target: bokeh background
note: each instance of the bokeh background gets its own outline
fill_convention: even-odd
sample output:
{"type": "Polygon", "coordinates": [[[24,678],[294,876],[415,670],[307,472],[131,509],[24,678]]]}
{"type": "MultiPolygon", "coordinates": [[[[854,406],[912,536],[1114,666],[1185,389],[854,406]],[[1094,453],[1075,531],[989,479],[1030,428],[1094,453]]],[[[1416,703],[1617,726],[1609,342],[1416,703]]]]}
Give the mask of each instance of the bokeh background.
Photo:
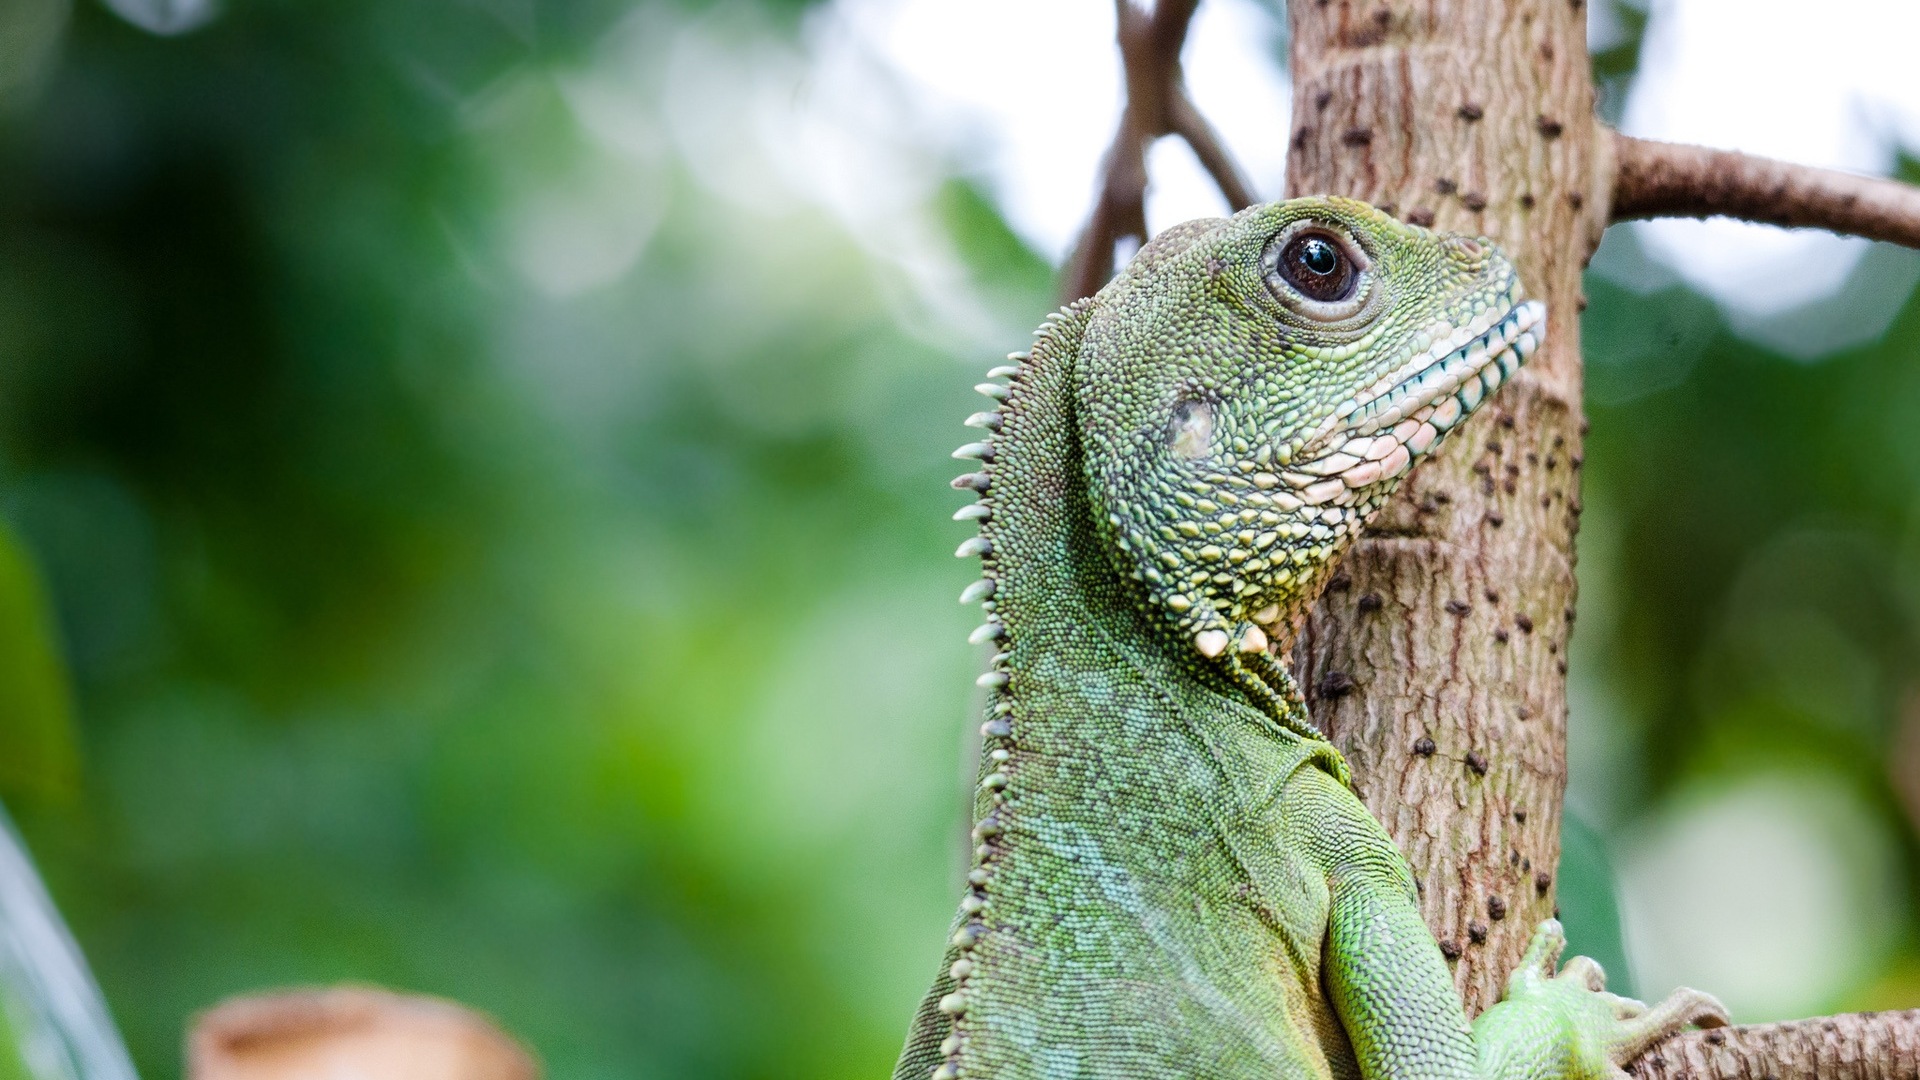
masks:
{"type": "MultiPolygon", "coordinates": [[[[1105,0],[441,0],[12,0],[0,5],[0,787],[148,1078],[178,1075],[182,1024],[224,995],[281,984],[364,980],[455,997],[489,1011],[538,1048],[555,1078],[883,1076],[932,967],[956,896],[974,674],[948,460],[978,372],[1023,340],[1046,308],[1117,109],[1118,73],[1105,0]]],[[[1647,996],[1684,981],[1720,992],[1743,1020],[1920,1004],[1920,846],[1920,262],[1905,251],[1718,222],[1616,228],[1589,271],[1589,442],[1563,902],[1576,939],[1647,996]]],[[[1827,0],[1817,21],[1784,0],[1589,2],[1604,113],[1630,130],[1887,173],[1920,141],[1919,16],[1904,0],[1827,0]]],[[[1206,0],[1187,56],[1196,95],[1269,195],[1279,193],[1288,110],[1283,12],[1262,0],[1206,0]]],[[[1154,227],[1220,209],[1186,150],[1155,150],[1154,227]]]]}

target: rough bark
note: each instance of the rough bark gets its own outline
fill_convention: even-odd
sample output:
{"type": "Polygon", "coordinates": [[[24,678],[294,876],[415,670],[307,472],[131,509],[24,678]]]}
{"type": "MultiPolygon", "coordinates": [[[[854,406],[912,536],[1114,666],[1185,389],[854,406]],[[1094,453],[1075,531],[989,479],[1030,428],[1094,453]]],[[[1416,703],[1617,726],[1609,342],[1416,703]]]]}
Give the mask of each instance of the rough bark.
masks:
{"type": "Polygon", "coordinates": [[[1644,140],[1611,132],[1616,168],[1611,219],[1616,221],[1650,217],[1722,215],[1791,227],[1809,226],[1920,247],[1920,189],[1895,181],[1781,162],[1728,150],[1644,140]]]}
{"type": "Polygon", "coordinates": [[[1629,1074],[1642,1080],[1712,1080],[1771,1077],[1780,1080],[1817,1077],[1821,1080],[1915,1080],[1920,1077],[1920,1009],[1898,1012],[1860,1013],[1801,1021],[1690,1032],[1671,1038],[1631,1064],[1629,1074]]]}
{"type": "Polygon", "coordinates": [[[1367,200],[1409,221],[1492,238],[1513,256],[1531,293],[1549,306],[1546,346],[1456,440],[1414,474],[1368,536],[1357,544],[1302,633],[1293,655],[1314,714],[1352,761],[1363,798],[1400,844],[1420,878],[1427,921],[1456,963],[1456,982],[1473,1013],[1494,1002],[1537,922],[1551,914],[1565,768],[1565,646],[1572,619],[1581,429],[1579,340],[1580,272],[1605,219],[1591,192],[1598,167],[1584,13],[1576,3],[1474,0],[1368,3],[1301,0],[1290,5],[1295,103],[1287,194],[1338,194],[1367,200]]]}
{"type": "MultiPolygon", "coordinates": [[[[1573,626],[1581,453],[1580,273],[1608,222],[1638,217],[1727,215],[1791,226],[1812,226],[1920,247],[1920,191],[1900,184],[1714,150],[1625,138],[1595,120],[1583,0],[1294,0],[1289,5],[1295,94],[1287,195],[1337,194],[1366,200],[1413,223],[1492,237],[1514,258],[1532,293],[1550,308],[1546,346],[1463,434],[1414,474],[1332,582],[1294,641],[1293,660],[1313,713],[1353,764],[1361,795],[1403,848],[1420,882],[1424,915],[1456,968],[1456,981],[1471,1013],[1494,1002],[1538,921],[1551,913],[1565,777],[1566,645],[1573,626]]],[[[1184,93],[1177,53],[1198,0],[1162,0],[1150,15],[1116,0],[1129,101],[1106,163],[1103,185],[1068,279],[1068,298],[1091,294],[1106,278],[1115,239],[1144,233],[1145,148],[1168,132],[1188,139],[1236,209],[1251,197],[1226,152],[1184,93]]],[[[1635,1076],[1788,1080],[1817,1077],[1920,1077],[1920,1013],[1850,1015],[1681,1035],[1636,1062],[1635,1076]]]]}

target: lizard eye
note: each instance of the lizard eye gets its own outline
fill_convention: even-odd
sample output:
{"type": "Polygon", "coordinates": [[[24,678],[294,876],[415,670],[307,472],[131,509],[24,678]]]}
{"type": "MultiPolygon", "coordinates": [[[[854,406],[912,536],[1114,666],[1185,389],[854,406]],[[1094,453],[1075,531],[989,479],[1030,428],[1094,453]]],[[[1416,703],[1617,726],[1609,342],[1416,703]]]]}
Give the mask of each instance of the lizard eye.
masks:
{"type": "Polygon", "coordinates": [[[1276,268],[1280,276],[1291,286],[1309,299],[1329,303],[1345,300],[1351,295],[1358,278],[1357,269],[1343,247],[1334,238],[1318,232],[1308,232],[1293,237],[1280,252],[1276,268]]]}
{"type": "Polygon", "coordinates": [[[1371,266],[1366,253],[1357,243],[1328,225],[1304,220],[1278,234],[1268,244],[1261,260],[1268,285],[1279,300],[1297,313],[1319,322],[1338,322],[1353,318],[1365,307],[1368,293],[1367,272],[1371,266]]]}

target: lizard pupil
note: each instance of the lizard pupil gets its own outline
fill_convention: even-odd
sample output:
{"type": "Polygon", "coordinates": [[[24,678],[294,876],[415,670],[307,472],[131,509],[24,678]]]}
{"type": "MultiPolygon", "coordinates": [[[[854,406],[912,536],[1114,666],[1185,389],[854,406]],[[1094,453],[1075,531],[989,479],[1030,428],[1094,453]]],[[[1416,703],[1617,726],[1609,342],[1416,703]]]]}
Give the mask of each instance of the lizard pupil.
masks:
{"type": "Polygon", "coordinates": [[[1352,262],[1338,243],[1323,235],[1308,233],[1290,241],[1279,259],[1279,271],[1288,284],[1310,299],[1325,302],[1344,301],[1352,292],[1357,276],[1352,262]]]}

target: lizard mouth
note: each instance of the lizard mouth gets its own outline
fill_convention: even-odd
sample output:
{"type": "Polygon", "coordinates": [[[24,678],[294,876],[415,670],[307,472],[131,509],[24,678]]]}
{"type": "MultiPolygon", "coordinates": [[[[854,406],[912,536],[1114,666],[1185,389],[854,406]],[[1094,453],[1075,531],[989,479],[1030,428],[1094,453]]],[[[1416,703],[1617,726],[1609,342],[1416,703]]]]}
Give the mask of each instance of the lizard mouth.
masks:
{"type": "Polygon", "coordinates": [[[1462,327],[1436,333],[1432,344],[1369,388],[1338,405],[1308,459],[1294,462],[1284,477],[1307,505],[1352,502],[1360,489],[1403,474],[1443,436],[1487,399],[1537,350],[1544,331],[1545,305],[1530,299],[1501,312],[1490,311],[1462,327]]]}

